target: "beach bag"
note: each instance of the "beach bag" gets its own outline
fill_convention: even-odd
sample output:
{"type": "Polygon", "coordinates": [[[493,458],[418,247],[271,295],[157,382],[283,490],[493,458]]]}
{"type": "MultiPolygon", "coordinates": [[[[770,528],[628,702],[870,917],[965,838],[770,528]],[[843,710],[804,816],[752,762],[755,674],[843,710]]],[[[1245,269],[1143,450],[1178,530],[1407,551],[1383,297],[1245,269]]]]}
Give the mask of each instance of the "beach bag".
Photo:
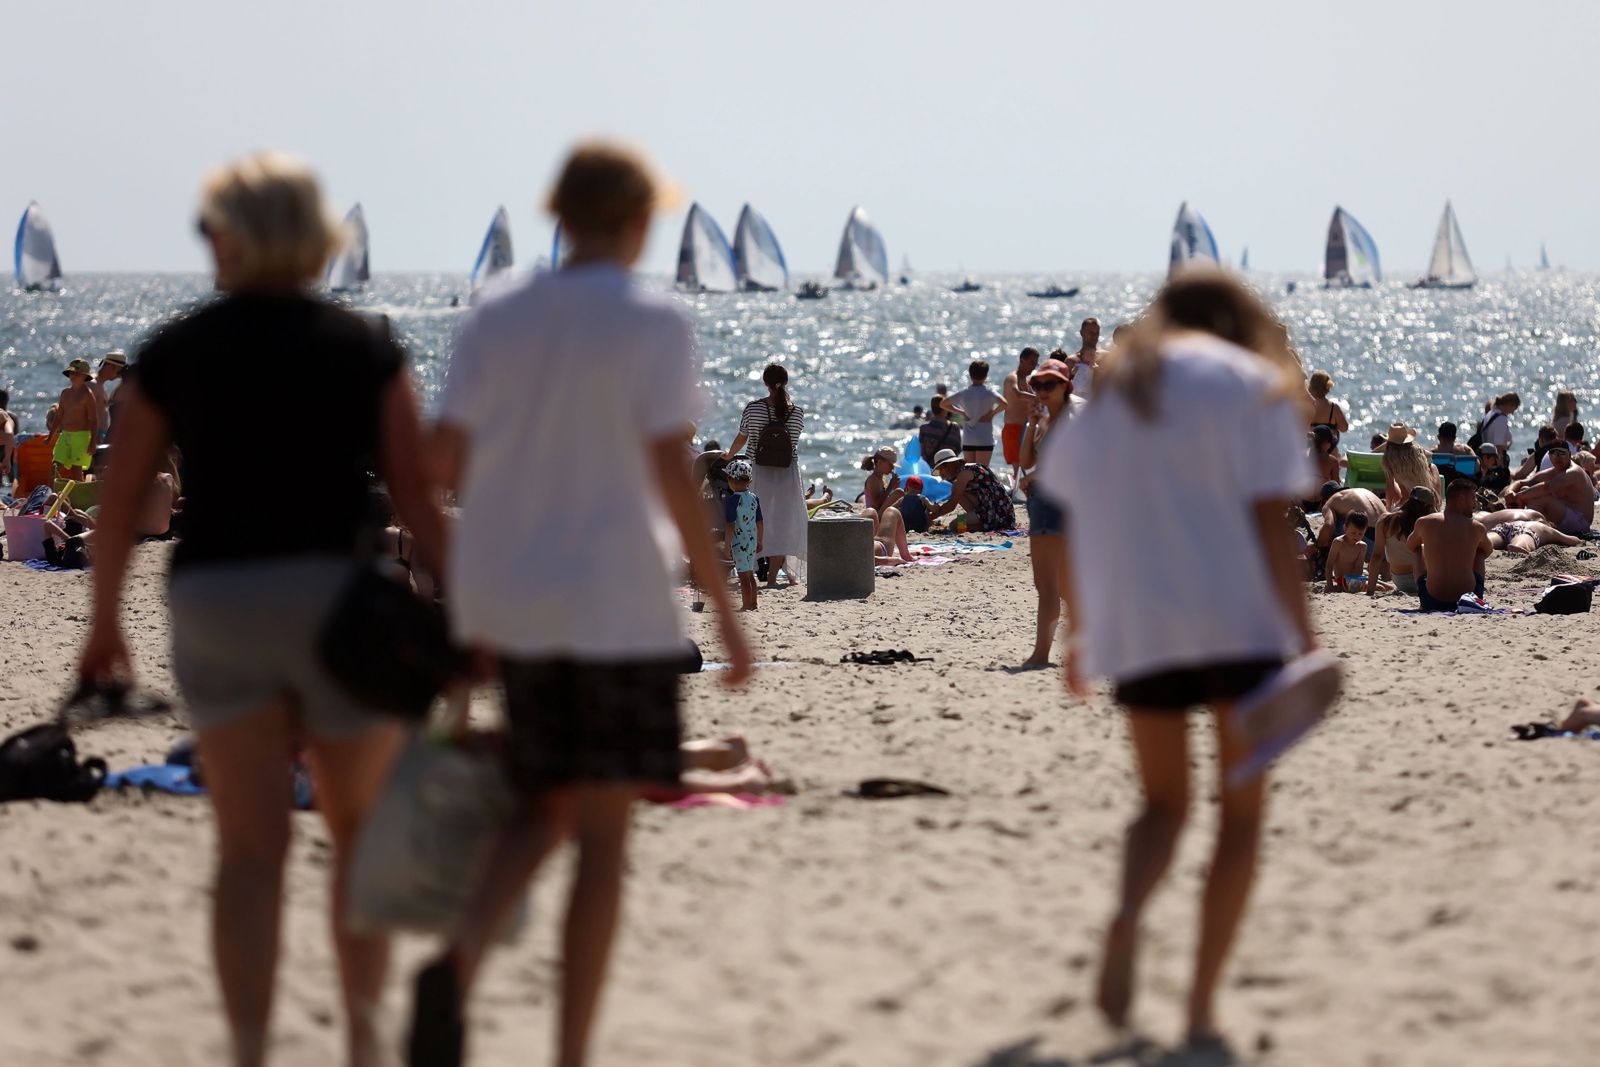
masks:
{"type": "Polygon", "coordinates": [[[1552,584],[1542,592],[1535,606],[1536,613],[1561,615],[1587,613],[1591,608],[1595,585],[1600,583],[1600,579],[1580,579],[1563,575],[1552,578],[1552,584]]]}
{"type": "Polygon", "coordinates": [[[1475,427],[1474,432],[1468,439],[1467,444],[1472,450],[1474,455],[1478,454],[1478,450],[1484,442],[1483,431],[1497,416],[1503,418],[1507,417],[1504,412],[1495,409],[1484,418],[1478,421],[1475,427]]]}
{"type": "Polygon", "coordinates": [[[66,728],[58,723],[45,723],[28,728],[13,735],[0,744],[0,800],[43,799],[64,802],[86,802],[100,790],[107,773],[106,763],[97,757],[79,761],[75,744],[66,728]]]}
{"type": "Polygon", "coordinates": [[[756,465],[780,468],[788,468],[793,462],[794,443],[790,437],[784,423],[777,420],[769,399],[768,404],[769,420],[759,432],[752,457],[756,465]]]}
{"type": "Polygon", "coordinates": [[[337,600],[318,637],[317,649],[324,666],[350,696],[374,709],[411,720],[422,720],[445,685],[466,671],[467,655],[452,644],[443,608],[416,595],[396,567],[375,564],[359,568],[337,600]]]}
{"type": "MultiPolygon", "coordinates": [[[[404,930],[438,934],[454,933],[462,921],[484,862],[502,828],[518,807],[501,759],[482,735],[438,736],[419,729],[405,746],[378,801],[362,827],[351,862],[347,917],[352,928],[364,932],[404,930]]],[[[508,941],[526,924],[527,907],[525,898],[501,935],[508,941]]]]}

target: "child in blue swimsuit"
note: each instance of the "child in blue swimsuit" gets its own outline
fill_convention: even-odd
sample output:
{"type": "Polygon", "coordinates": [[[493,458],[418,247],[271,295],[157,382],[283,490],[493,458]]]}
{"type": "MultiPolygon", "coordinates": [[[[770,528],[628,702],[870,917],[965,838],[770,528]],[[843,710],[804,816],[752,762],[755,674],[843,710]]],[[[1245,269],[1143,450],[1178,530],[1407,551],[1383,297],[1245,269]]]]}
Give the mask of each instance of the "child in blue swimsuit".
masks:
{"type": "Polygon", "coordinates": [[[726,476],[731,492],[724,502],[726,548],[733,560],[739,578],[743,611],[757,610],[756,561],[763,545],[763,520],[759,500],[750,488],[753,476],[753,468],[748,460],[741,458],[730,461],[726,467],[726,476]]]}

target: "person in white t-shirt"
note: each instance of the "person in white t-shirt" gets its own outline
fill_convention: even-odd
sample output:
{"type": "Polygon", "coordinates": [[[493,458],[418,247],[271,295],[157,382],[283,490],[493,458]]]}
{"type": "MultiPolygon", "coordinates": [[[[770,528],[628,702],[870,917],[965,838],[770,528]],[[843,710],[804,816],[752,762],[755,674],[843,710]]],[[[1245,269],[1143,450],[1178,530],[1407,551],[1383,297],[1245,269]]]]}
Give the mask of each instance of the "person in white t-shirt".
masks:
{"type": "MultiPolygon", "coordinates": [[[[1233,702],[1276,674],[1287,658],[1316,646],[1291,532],[1282,521],[1288,505],[1312,493],[1316,479],[1304,446],[1306,416],[1300,370],[1271,314],[1240,284],[1217,272],[1190,272],[1167,287],[1100,376],[1094,400],[1048,436],[1036,480],[1067,512],[1067,680],[1072,692],[1086,696],[1088,677],[1110,678],[1127,713],[1145,804],[1128,831],[1121,898],[1107,935],[1096,1003],[1113,1025],[1124,1024],[1131,1004],[1139,920],[1149,896],[1170,865],[1187,809],[1190,782],[1185,711],[1200,704],[1214,709],[1222,777],[1251,754],[1229,725],[1233,702]]],[[[1205,891],[1198,957],[1188,1004],[1188,1031],[1195,1040],[1215,1037],[1214,994],[1246,903],[1258,852],[1265,784],[1260,779],[1222,792],[1220,831],[1205,891]]]]}
{"type": "Polygon", "coordinates": [[[459,1063],[462,1054],[464,1002],[484,954],[545,855],[566,836],[576,839],[580,857],[566,916],[559,1063],[582,1063],[617,919],[631,805],[642,787],[677,785],[681,768],[678,672],[685,652],[671,569],[657,534],[675,530],[714,609],[734,685],[749,675],[750,655],[731,607],[683,447],[699,405],[699,368],[690,321],[669,297],[647,294],[628,271],[643,249],[659,187],[637,155],[615,146],[589,143],[570,155],[549,201],[572,250],[561,269],[521,277],[486,293],[461,324],[440,405],[438,450],[463,509],[448,556],[448,608],[457,639],[498,659],[510,730],[509,773],[522,801],[482,870],[465,919],[445,953],[419,972],[410,1041],[410,1063],[459,1063]],[[606,477],[571,477],[564,473],[574,443],[601,441],[606,477]]]}
{"type": "Polygon", "coordinates": [[[994,447],[994,417],[1006,409],[1005,399],[986,384],[990,368],[985,360],[974,360],[969,367],[970,386],[948,398],[946,407],[964,417],[961,440],[961,446],[966,462],[989,467],[994,447]]]}

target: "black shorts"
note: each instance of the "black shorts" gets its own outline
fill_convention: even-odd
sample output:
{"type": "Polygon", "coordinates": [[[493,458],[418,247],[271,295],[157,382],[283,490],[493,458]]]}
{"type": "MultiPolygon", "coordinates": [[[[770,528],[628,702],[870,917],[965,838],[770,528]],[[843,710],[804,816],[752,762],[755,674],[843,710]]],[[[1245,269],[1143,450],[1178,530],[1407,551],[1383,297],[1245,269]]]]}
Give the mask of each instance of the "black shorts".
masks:
{"type": "Polygon", "coordinates": [[[1182,713],[1197,705],[1213,705],[1238,699],[1257,687],[1284,665],[1281,657],[1217,663],[1203,666],[1162,671],[1115,684],[1114,697],[1117,702],[1127,707],[1182,713]]]}
{"type": "Polygon", "coordinates": [[[682,770],[679,680],[682,663],[680,658],[602,662],[563,659],[501,660],[510,738],[508,759],[511,782],[528,794],[576,784],[603,783],[677,784],[682,770]]]}

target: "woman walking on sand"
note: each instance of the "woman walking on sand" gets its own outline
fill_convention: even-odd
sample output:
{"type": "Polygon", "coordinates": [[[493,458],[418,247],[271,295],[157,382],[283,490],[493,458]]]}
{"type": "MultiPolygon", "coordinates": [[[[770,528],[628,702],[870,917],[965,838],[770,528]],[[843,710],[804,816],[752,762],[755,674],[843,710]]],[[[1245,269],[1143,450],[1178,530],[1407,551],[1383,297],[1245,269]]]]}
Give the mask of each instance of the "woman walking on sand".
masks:
{"type": "Polygon", "coordinates": [[[803,566],[807,537],[807,513],[798,456],[798,445],[804,426],[804,411],[792,402],[787,389],[789,374],[781,364],[768,365],[762,377],[769,394],[745,405],[738,434],[724,456],[724,460],[743,453],[755,464],[754,490],[764,509],[764,553],[769,562],[767,586],[777,586],[780,568],[787,572],[790,586],[795,584],[801,567],[790,561],[798,560],[803,566]]]}
{"type": "Polygon", "coordinates": [[[290,757],[298,740],[307,742],[317,784],[317,805],[333,840],[332,924],[348,1028],[347,1064],[366,1067],[392,1062],[380,1044],[376,1015],[389,956],[386,938],[353,934],[345,925],[346,870],[357,830],[403,739],[402,729],[350,700],[320,665],[315,644],[324,619],[379,535],[369,516],[369,470],[378,470],[426,568],[438,575],[444,528],[421,469],[419,419],[403,351],[366,321],[309,293],[338,239],[312,173],[292,158],[263,152],[214,171],[203,185],[199,229],[213,256],[221,298],[165,326],[140,353],[138,384],[119,393],[117,459],[107,479],[96,537],[93,617],[80,668],[85,682],[131,681],[129,654],[119,621],[121,587],[142,508],[174,442],[185,457],[185,532],[172,558],[170,601],[173,667],[193,723],[216,823],[217,857],[212,914],[212,945],[237,1067],[264,1063],[279,941],[282,886],[290,832],[290,757]],[[239,443],[314,437],[319,444],[316,520],[285,522],[278,499],[262,489],[281,480],[281,457],[273,450],[239,443]],[[317,384],[291,406],[247,389],[217,403],[217,359],[226,358],[317,384]]]}
{"type": "MultiPolygon", "coordinates": [[[[1065,505],[1072,534],[1067,550],[1068,685],[1082,697],[1090,677],[1108,678],[1127,716],[1144,807],[1127,831],[1120,900],[1109,925],[1096,1002],[1112,1025],[1125,1025],[1131,1007],[1140,918],[1152,892],[1171,864],[1190,798],[1187,710],[1204,704],[1213,710],[1222,778],[1251,755],[1229,723],[1234,702],[1274,675],[1290,656],[1315,646],[1290,530],[1282,520],[1291,501],[1305,498],[1316,484],[1305,446],[1306,399],[1296,363],[1274,318],[1242,285],[1218,272],[1189,274],[1165,288],[1098,383],[1097,400],[1047,439],[1039,482],[1065,505]]],[[[1219,1042],[1214,1003],[1217,986],[1240,923],[1256,868],[1266,786],[1261,777],[1222,791],[1220,827],[1202,901],[1201,930],[1187,1013],[1189,1040],[1201,1045],[1219,1042]]]]}
{"type": "Polygon", "coordinates": [[[1030,407],[1019,453],[1020,467],[1027,472],[1018,483],[1026,494],[1026,508],[1029,520],[1029,555],[1037,597],[1035,646],[1022,667],[1048,667],[1061,612],[1065,519],[1063,511],[1039,485],[1037,467],[1047,433],[1065,423],[1068,417],[1086,402],[1074,395],[1075,385],[1065,362],[1051,358],[1039,366],[1025,382],[1039,399],[1030,407]]]}

